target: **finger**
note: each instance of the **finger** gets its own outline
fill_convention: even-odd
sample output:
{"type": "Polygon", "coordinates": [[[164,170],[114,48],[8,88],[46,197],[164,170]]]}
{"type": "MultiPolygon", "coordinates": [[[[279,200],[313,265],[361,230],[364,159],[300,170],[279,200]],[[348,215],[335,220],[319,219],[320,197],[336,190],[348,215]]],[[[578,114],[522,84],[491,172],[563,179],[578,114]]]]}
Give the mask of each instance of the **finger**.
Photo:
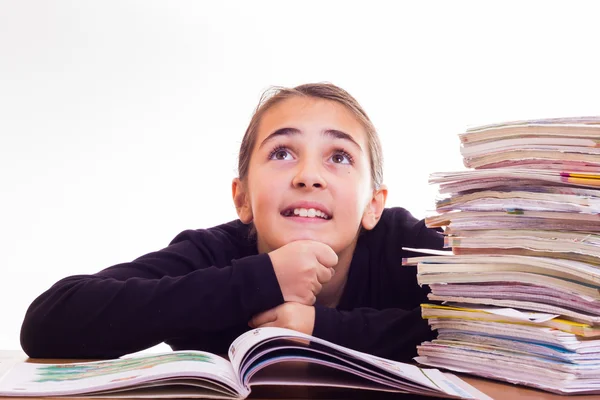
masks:
{"type": "Polygon", "coordinates": [[[326,267],[331,268],[335,267],[338,262],[338,257],[334,250],[329,246],[323,243],[319,243],[316,247],[315,254],[319,263],[326,267]]]}
{"type": "Polygon", "coordinates": [[[315,296],[319,294],[322,289],[322,285],[320,282],[316,281],[317,282],[313,282],[312,292],[315,296]]]}
{"type": "MultiPolygon", "coordinates": [[[[294,301],[295,303],[307,306],[313,306],[316,302],[316,295],[311,292],[305,296],[294,301]]],[[[280,316],[280,318],[284,318],[285,320],[285,316],[280,316]]]]}
{"type": "Polygon", "coordinates": [[[250,320],[249,325],[252,327],[257,327],[270,322],[276,321],[277,317],[277,313],[276,309],[271,309],[256,315],[250,320]]]}
{"type": "Polygon", "coordinates": [[[280,327],[277,323],[277,321],[271,321],[273,322],[268,322],[259,326],[255,326],[254,328],[274,327],[280,327]]]}
{"type": "Polygon", "coordinates": [[[330,281],[333,275],[332,270],[332,268],[328,268],[321,265],[320,264],[317,268],[317,279],[319,283],[324,284],[330,281]]]}

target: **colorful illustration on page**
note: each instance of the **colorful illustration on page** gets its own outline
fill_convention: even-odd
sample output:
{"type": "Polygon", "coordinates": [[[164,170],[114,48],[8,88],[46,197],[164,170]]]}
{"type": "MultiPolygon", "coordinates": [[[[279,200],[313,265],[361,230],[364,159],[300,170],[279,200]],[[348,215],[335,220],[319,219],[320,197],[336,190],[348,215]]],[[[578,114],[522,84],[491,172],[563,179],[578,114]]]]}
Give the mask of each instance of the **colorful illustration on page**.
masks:
{"type": "Polygon", "coordinates": [[[209,356],[204,354],[186,353],[174,353],[172,354],[156,355],[145,357],[130,358],[93,363],[69,364],[56,364],[38,367],[36,372],[39,377],[35,382],[52,382],[69,381],[95,377],[137,370],[148,369],[163,364],[172,362],[187,361],[205,362],[214,364],[213,359],[209,356]]]}

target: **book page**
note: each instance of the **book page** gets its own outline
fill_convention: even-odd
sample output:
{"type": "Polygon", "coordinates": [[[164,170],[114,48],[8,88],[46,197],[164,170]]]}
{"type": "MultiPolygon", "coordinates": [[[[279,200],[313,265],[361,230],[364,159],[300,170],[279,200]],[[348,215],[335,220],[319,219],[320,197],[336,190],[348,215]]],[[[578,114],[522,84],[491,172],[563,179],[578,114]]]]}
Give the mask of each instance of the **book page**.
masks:
{"type": "Polygon", "coordinates": [[[49,396],[94,393],[126,387],[139,387],[148,386],[146,383],[159,381],[167,382],[181,378],[212,381],[220,383],[220,387],[228,388],[230,393],[238,392],[240,388],[236,376],[229,362],[223,358],[209,353],[193,351],[180,351],[132,357],[120,359],[80,363],[54,364],[18,363],[0,379],[0,396],[49,396]]]}
{"type": "Polygon", "coordinates": [[[362,389],[397,392],[397,390],[392,387],[375,382],[361,376],[348,371],[333,369],[325,365],[308,363],[300,357],[282,358],[279,359],[275,357],[268,360],[253,375],[251,380],[252,387],[263,385],[306,386],[315,386],[338,387],[356,389],[362,389]]]}
{"type": "Polygon", "coordinates": [[[514,323],[540,327],[551,328],[558,334],[560,332],[577,335],[586,338],[600,337],[600,329],[589,325],[559,318],[555,318],[545,321],[542,313],[527,312],[525,318],[517,316],[509,315],[505,316],[490,312],[482,307],[499,308],[499,307],[477,305],[477,309],[469,308],[469,304],[451,304],[447,306],[428,304],[422,304],[422,317],[428,320],[430,324],[436,323],[440,319],[456,322],[460,320],[496,322],[507,324],[514,323]]]}
{"type": "Polygon", "coordinates": [[[597,316],[574,311],[564,308],[541,303],[537,303],[528,301],[495,299],[485,298],[474,298],[455,296],[438,296],[429,294],[428,299],[435,301],[444,301],[456,303],[480,304],[500,307],[505,308],[522,309],[535,311],[543,313],[561,315],[565,317],[569,317],[576,322],[593,325],[600,324],[600,316],[597,316]]]}
{"type": "Polygon", "coordinates": [[[423,386],[406,380],[401,380],[377,367],[315,342],[305,345],[292,339],[273,339],[251,351],[248,358],[241,363],[240,379],[244,385],[253,387],[257,382],[257,376],[266,375],[279,385],[294,385],[303,384],[312,386],[329,385],[323,378],[329,381],[336,380],[334,386],[350,388],[379,388],[379,390],[417,392],[438,395],[437,389],[423,388],[423,386]],[[283,373],[289,364],[303,362],[302,368],[287,374],[283,373]]]}
{"type": "MultiPolygon", "coordinates": [[[[484,255],[470,254],[464,255],[456,255],[452,257],[414,257],[403,260],[403,264],[408,266],[419,265],[419,273],[424,272],[444,272],[461,271],[461,268],[465,268],[464,271],[475,270],[474,268],[485,269],[507,270],[507,268],[514,270],[524,271],[528,268],[536,268],[531,271],[539,274],[552,275],[557,273],[570,273],[577,281],[586,281],[592,284],[596,284],[600,283],[600,269],[592,265],[572,260],[543,257],[536,257],[517,255],[488,254],[484,255]],[[460,266],[454,267],[455,264],[460,266]]],[[[572,237],[576,239],[576,234],[571,233],[572,237]]]]}
{"type": "MultiPolygon", "coordinates": [[[[464,397],[460,391],[453,389],[451,384],[446,384],[444,375],[429,374],[417,366],[386,359],[352,350],[321,339],[292,330],[280,328],[259,328],[247,332],[236,339],[230,348],[229,355],[234,369],[239,375],[245,369],[245,365],[258,357],[252,357],[252,351],[258,345],[276,339],[287,339],[307,343],[318,343],[321,349],[326,348],[331,349],[331,354],[339,352],[365,364],[370,364],[373,376],[377,376],[376,370],[385,371],[388,377],[388,385],[396,383],[397,387],[410,388],[412,393],[437,393],[441,395],[460,397],[464,397]],[[392,382],[391,377],[396,377],[392,382]]],[[[291,358],[320,364],[324,364],[316,354],[313,358],[307,356],[308,352],[304,352],[304,357],[299,357],[292,352],[291,358]]],[[[285,347],[280,347],[272,350],[282,350],[277,353],[280,358],[285,358],[285,347]]],[[[307,377],[305,384],[310,384],[311,378],[307,377]]],[[[268,364],[268,357],[265,356],[266,361],[262,361],[268,364]]],[[[278,383],[285,384],[285,380],[278,383]]],[[[474,395],[469,398],[478,398],[474,395]]],[[[265,350],[263,354],[270,352],[265,350]]]]}
{"type": "Polygon", "coordinates": [[[26,358],[25,354],[19,351],[5,351],[3,355],[0,355],[0,381],[3,375],[7,372],[15,365],[19,363],[24,362],[26,358]]]}

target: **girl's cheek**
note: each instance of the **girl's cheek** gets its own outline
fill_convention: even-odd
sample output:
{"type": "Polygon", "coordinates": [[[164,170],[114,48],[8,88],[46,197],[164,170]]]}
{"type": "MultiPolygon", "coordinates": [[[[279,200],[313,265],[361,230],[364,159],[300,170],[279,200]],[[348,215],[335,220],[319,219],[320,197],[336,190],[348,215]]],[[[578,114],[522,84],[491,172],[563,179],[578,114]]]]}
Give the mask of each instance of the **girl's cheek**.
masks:
{"type": "Polygon", "coordinates": [[[265,176],[261,183],[262,188],[264,189],[263,193],[266,197],[270,196],[270,191],[276,190],[278,187],[282,187],[282,181],[281,177],[277,176],[277,174],[272,174],[269,176],[265,176]]]}

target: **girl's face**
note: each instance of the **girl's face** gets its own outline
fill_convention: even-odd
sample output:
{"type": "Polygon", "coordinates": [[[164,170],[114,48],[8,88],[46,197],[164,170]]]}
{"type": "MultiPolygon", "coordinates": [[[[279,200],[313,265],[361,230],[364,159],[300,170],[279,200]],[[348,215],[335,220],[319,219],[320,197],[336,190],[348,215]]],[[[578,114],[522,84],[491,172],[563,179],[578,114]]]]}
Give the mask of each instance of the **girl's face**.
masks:
{"type": "Polygon", "coordinates": [[[374,226],[381,213],[385,199],[385,194],[377,196],[373,192],[366,134],[362,125],[346,107],[334,101],[301,97],[292,97],[281,102],[271,108],[262,116],[250,162],[246,185],[235,179],[233,186],[234,198],[241,221],[248,223],[253,221],[257,232],[258,247],[259,253],[270,252],[293,241],[305,239],[318,241],[329,245],[338,254],[355,243],[361,223],[369,230],[374,226]]]}

